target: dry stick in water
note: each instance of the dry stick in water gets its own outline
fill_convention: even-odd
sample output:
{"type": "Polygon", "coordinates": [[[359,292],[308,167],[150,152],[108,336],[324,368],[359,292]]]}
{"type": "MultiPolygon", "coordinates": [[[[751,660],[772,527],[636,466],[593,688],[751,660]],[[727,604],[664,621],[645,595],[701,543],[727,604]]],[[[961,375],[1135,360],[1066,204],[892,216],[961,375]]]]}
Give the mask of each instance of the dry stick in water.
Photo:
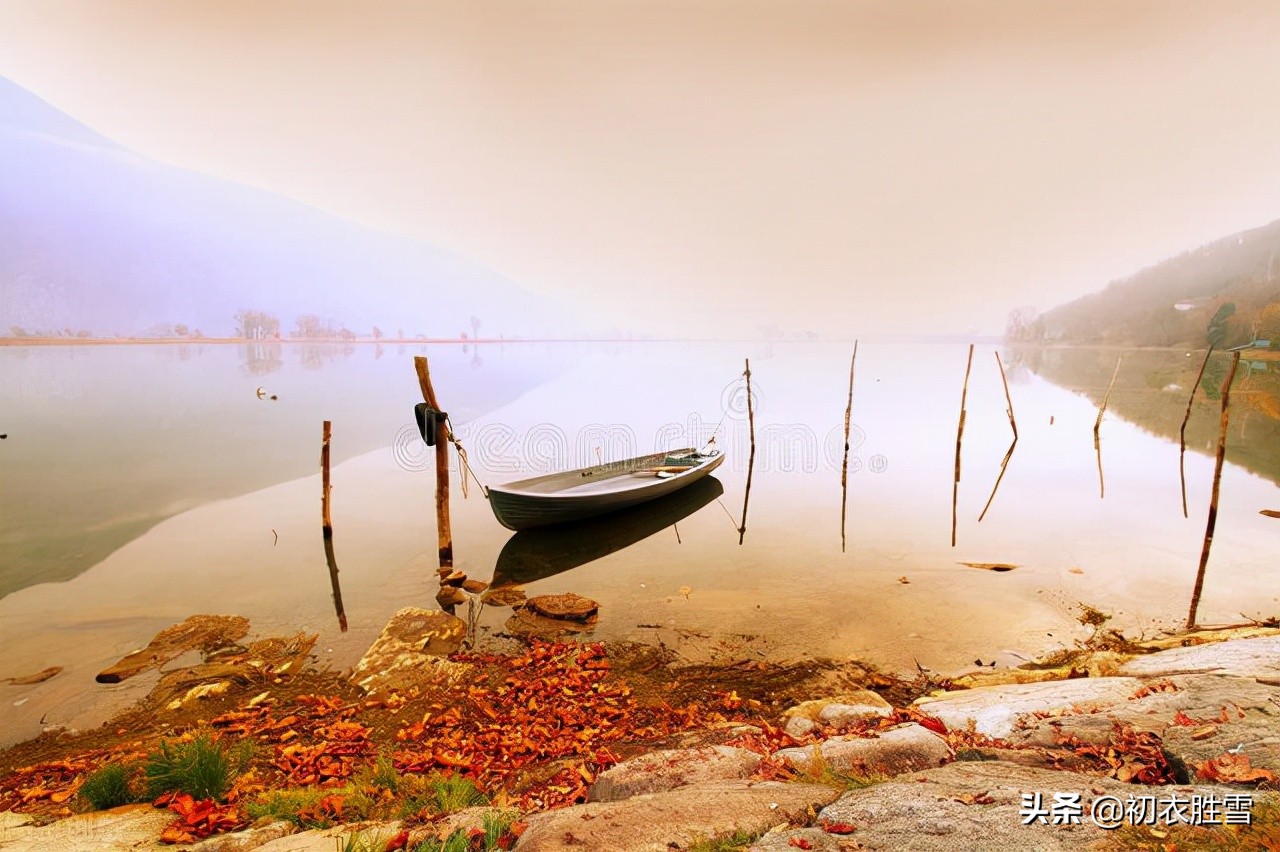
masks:
{"type": "Polygon", "coordinates": [[[749,423],[750,446],[748,470],[747,474],[741,523],[738,529],[740,546],[744,542],[746,526],[747,511],[753,473],[756,448],[754,424],[754,412],[751,392],[749,359],[745,359],[746,400],[749,423]]]}
{"type": "Polygon", "coordinates": [[[1191,415],[1193,402],[1196,390],[1202,379],[1210,357],[1213,351],[1213,347],[1211,344],[1201,365],[1190,394],[1180,430],[1180,474],[1182,505],[1185,518],[1189,517],[1188,512],[1185,472],[1185,432],[1191,415]]]}
{"type": "Polygon", "coordinates": [[[1112,377],[1097,416],[1093,430],[1094,442],[1099,475],[1100,489],[1100,498],[1105,498],[1105,490],[1100,443],[1100,427],[1121,365],[1122,355],[1117,361],[1112,377]]]}
{"type": "Polygon", "coordinates": [[[842,491],[841,518],[841,530],[842,552],[846,549],[847,486],[848,480],[848,463],[850,448],[851,415],[853,398],[855,370],[858,343],[856,339],[850,365],[849,384],[847,402],[844,418],[844,450],[841,479],[842,491]]]}
{"type": "Polygon", "coordinates": [[[1222,402],[1219,435],[1206,529],[1196,578],[1192,594],[1186,626],[1187,630],[1195,629],[1197,612],[1216,524],[1221,475],[1224,462],[1229,415],[1230,389],[1235,376],[1240,356],[1240,352],[1234,352],[1227,376],[1223,384],[1221,394],[1222,402]]]}
{"type": "Polygon", "coordinates": [[[951,546],[956,546],[958,487],[961,476],[961,448],[966,412],[967,386],[971,370],[974,349],[974,345],[970,343],[963,386],[957,434],[953,486],[951,537],[951,546]]]}
{"type": "Polygon", "coordinates": [[[1018,432],[1006,375],[998,351],[995,356],[1000,371],[1007,404],[1007,412],[1013,435],[1012,441],[1001,463],[999,474],[987,502],[978,519],[981,523],[991,505],[1013,454],[1018,440],[1018,432]]]}
{"type": "Polygon", "coordinates": [[[324,547],[330,578],[335,608],[341,632],[346,632],[348,628],[347,620],[342,599],[338,576],[338,571],[333,543],[333,534],[330,507],[331,484],[330,479],[330,457],[331,421],[324,420],[322,432],[322,444],[320,462],[322,474],[322,530],[324,547]]]}
{"type": "MultiPolygon", "coordinates": [[[[437,425],[435,452],[436,483],[435,494],[438,536],[439,573],[443,578],[453,571],[453,561],[451,527],[449,511],[449,461],[448,457],[449,433],[447,423],[442,420],[437,425]]],[[[442,411],[430,380],[428,360],[423,356],[415,356],[414,363],[424,401],[434,410],[442,411]]]]}

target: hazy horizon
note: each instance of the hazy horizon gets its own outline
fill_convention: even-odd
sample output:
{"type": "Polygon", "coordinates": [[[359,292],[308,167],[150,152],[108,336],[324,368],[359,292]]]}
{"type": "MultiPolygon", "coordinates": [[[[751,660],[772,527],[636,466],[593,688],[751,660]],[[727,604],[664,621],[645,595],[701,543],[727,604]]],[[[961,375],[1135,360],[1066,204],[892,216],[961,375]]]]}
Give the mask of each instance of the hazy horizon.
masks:
{"type": "Polygon", "coordinates": [[[743,334],[765,325],[826,335],[848,333],[994,334],[1014,306],[1050,308],[1186,250],[1280,218],[1280,68],[1280,5],[1259,0],[1224,4],[1097,2],[1052,6],[1014,2],[594,4],[589,2],[444,4],[253,2],[157,4],[144,0],[0,2],[0,73],[105,136],[149,158],[285,195],[342,217],[439,246],[500,273],[533,293],[618,317],[615,326],[649,332],[743,334]]]}

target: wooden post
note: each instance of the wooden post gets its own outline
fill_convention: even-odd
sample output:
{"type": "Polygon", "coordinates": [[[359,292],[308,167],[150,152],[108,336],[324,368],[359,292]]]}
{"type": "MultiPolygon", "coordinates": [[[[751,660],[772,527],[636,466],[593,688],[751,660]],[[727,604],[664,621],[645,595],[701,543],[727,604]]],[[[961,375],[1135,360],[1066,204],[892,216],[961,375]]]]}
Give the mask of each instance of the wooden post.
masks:
{"type": "Polygon", "coordinates": [[[1187,630],[1195,629],[1198,606],[1202,592],[1206,569],[1215,530],[1222,469],[1224,464],[1229,415],[1230,389],[1236,373],[1240,355],[1238,351],[1233,353],[1232,361],[1221,391],[1222,401],[1219,437],[1215,461],[1215,467],[1205,535],[1186,625],[1187,630]]]}
{"type": "Polygon", "coordinates": [[[325,420],[322,427],[322,444],[320,460],[322,475],[322,522],[324,538],[328,541],[332,536],[332,527],[330,507],[331,484],[330,477],[330,459],[331,421],[325,420]]]}
{"type": "Polygon", "coordinates": [[[1186,429],[1191,415],[1194,396],[1204,374],[1214,346],[1210,345],[1193,384],[1180,430],[1180,474],[1182,505],[1185,518],[1189,517],[1188,510],[1185,474],[1185,451],[1186,447],[1185,436],[1186,429]]]}
{"type": "MultiPolygon", "coordinates": [[[[440,422],[437,427],[435,451],[436,483],[435,496],[438,538],[439,573],[443,577],[452,573],[453,567],[452,541],[449,508],[449,465],[448,450],[450,434],[446,422],[440,422]]],[[[415,355],[414,364],[424,402],[437,411],[442,411],[431,382],[427,357],[415,355]]]]}
{"type": "Polygon", "coordinates": [[[333,542],[333,534],[330,504],[331,483],[330,478],[330,457],[331,421],[324,420],[322,432],[322,445],[320,461],[322,476],[322,535],[336,612],[341,632],[346,632],[348,628],[338,577],[338,570],[333,542]]]}
{"type": "Polygon", "coordinates": [[[968,355],[964,380],[963,384],[957,433],[954,468],[951,535],[951,547],[956,546],[958,486],[961,476],[961,446],[966,414],[967,386],[970,375],[974,348],[974,344],[969,344],[968,355]]]}
{"type": "Polygon", "coordinates": [[[978,519],[981,523],[991,505],[1016,447],[1018,439],[1018,432],[1010,393],[1007,382],[1007,378],[998,351],[995,356],[999,368],[1007,404],[1007,415],[1009,419],[1013,435],[1011,443],[1001,463],[998,476],[987,502],[978,519]]]}
{"type": "Polygon", "coordinates": [[[749,497],[754,467],[754,461],[756,450],[754,423],[754,412],[751,391],[749,359],[745,359],[745,364],[746,398],[749,423],[749,433],[750,445],[748,471],[744,493],[744,499],[741,523],[738,528],[740,545],[744,543],[749,497]]]}
{"type": "Polygon", "coordinates": [[[844,445],[841,480],[842,490],[841,519],[841,531],[842,553],[846,550],[847,487],[848,479],[848,463],[850,448],[851,416],[854,386],[856,359],[858,341],[856,340],[851,358],[847,402],[844,417],[844,445]]]}
{"type": "Polygon", "coordinates": [[[1097,416],[1093,430],[1094,441],[1099,475],[1100,489],[1100,499],[1105,498],[1105,483],[1103,472],[1100,442],[1100,427],[1108,405],[1109,399],[1121,366],[1122,356],[1119,356],[1112,377],[1097,416]]]}

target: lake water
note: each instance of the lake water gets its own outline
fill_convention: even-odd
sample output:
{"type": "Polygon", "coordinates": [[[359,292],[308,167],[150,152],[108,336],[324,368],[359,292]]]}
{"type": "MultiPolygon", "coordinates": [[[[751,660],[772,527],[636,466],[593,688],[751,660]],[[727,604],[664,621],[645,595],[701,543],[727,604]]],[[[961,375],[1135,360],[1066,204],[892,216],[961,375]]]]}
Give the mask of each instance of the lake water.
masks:
{"type": "MultiPolygon", "coordinates": [[[[63,674],[33,687],[2,686],[5,742],[31,736],[44,723],[88,724],[147,689],[147,677],[109,688],[93,683],[93,675],[167,626],[197,612],[245,614],[257,635],[318,631],[318,653],[337,667],[352,665],[394,611],[409,604],[434,607],[436,550],[431,459],[411,422],[418,391],[411,356],[429,355],[434,385],[486,484],[715,439],[727,456],[714,484],[677,503],[556,538],[513,534],[497,524],[477,488],[464,501],[455,470],[453,510],[455,565],[472,577],[520,579],[529,594],[574,591],[602,603],[596,637],[664,643],[690,661],[852,656],[896,670],[960,671],[979,659],[1007,666],[1080,638],[1079,603],[1114,614],[1117,627],[1150,632],[1184,621],[1204,532],[1219,408],[1201,392],[1190,428],[1186,463],[1190,517],[1182,517],[1176,436],[1199,354],[1082,349],[1003,351],[1020,438],[997,495],[979,523],[1011,437],[993,346],[977,346],[968,394],[956,546],[950,544],[955,435],[966,346],[868,343],[858,349],[846,552],[840,534],[842,429],[850,347],[834,343],[632,343],[378,346],[233,346],[5,347],[0,354],[0,589],[1,679],[63,665],[63,674]],[[348,632],[338,630],[319,526],[319,448],[322,420],[333,420],[333,521],[348,632]],[[744,536],[738,543],[749,454],[742,358],[751,358],[758,444],[744,536]],[[1125,356],[1102,428],[1103,498],[1091,429],[1117,357],[1125,356]],[[973,569],[962,562],[1006,562],[1020,567],[1004,573],[973,569]]],[[[1280,372],[1264,363],[1238,378],[1217,530],[1199,617],[1205,624],[1280,613],[1280,522],[1258,513],[1280,507],[1280,372]]],[[[484,607],[480,640],[501,630],[509,609],[484,607]]]]}

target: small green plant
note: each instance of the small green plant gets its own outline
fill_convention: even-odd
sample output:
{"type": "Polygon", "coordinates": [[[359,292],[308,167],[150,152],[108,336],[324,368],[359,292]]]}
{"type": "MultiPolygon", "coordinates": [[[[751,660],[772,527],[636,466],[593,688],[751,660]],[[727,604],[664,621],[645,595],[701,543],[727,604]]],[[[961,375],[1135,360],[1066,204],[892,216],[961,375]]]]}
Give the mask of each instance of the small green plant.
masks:
{"type": "Polygon", "coordinates": [[[496,810],[485,813],[482,818],[482,824],[484,832],[484,850],[498,849],[499,840],[509,832],[512,825],[517,819],[519,815],[517,811],[503,810],[496,810]]]}
{"type": "Polygon", "coordinates": [[[466,831],[458,828],[444,839],[434,838],[428,838],[419,843],[412,852],[470,852],[471,846],[470,839],[466,831]]]}
{"type": "Polygon", "coordinates": [[[754,841],[760,837],[760,833],[741,830],[729,836],[717,838],[697,838],[688,848],[688,852],[741,852],[749,847],[754,841]]]}
{"type": "Polygon", "coordinates": [[[253,821],[267,817],[276,821],[286,821],[291,822],[303,829],[328,827],[327,821],[318,820],[308,816],[325,794],[323,790],[310,788],[276,790],[262,794],[256,800],[245,805],[245,812],[253,821]]]}
{"type": "Polygon", "coordinates": [[[387,790],[394,794],[400,793],[405,784],[405,780],[395,768],[391,758],[381,754],[377,759],[374,765],[363,776],[365,783],[375,788],[387,790]]]}
{"type": "Polygon", "coordinates": [[[394,835],[386,835],[373,831],[357,831],[335,837],[335,852],[383,852],[394,835]]]}
{"type": "Polygon", "coordinates": [[[434,794],[435,803],[441,813],[450,813],[477,805],[487,804],[489,798],[478,789],[470,779],[452,775],[429,778],[428,783],[434,794]]]}
{"type": "Polygon", "coordinates": [[[112,762],[103,766],[87,777],[78,791],[78,796],[86,802],[92,810],[106,810],[136,801],[138,797],[132,786],[133,769],[123,764],[112,762]]]}
{"type": "Polygon", "coordinates": [[[873,775],[862,776],[833,769],[817,744],[810,748],[810,761],[800,769],[800,778],[807,782],[845,789],[860,789],[887,779],[873,775]]]}
{"type": "Polygon", "coordinates": [[[147,795],[153,799],[170,792],[186,793],[197,799],[221,799],[248,761],[251,745],[246,743],[234,748],[225,747],[204,733],[189,742],[173,744],[162,741],[158,749],[149,755],[144,769],[147,795]]]}

